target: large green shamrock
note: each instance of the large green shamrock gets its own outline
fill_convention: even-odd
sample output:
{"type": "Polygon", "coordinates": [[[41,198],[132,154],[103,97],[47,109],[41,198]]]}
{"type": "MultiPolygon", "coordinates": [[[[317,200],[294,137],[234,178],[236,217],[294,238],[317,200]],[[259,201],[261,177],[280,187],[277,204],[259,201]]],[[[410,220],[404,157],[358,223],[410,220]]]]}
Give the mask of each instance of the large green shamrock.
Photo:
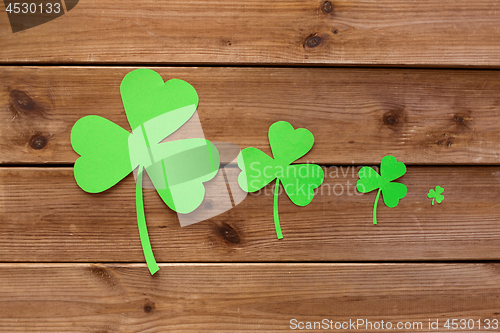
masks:
{"type": "Polygon", "coordinates": [[[407,188],[404,184],[392,182],[394,180],[402,176],[406,173],[406,166],[401,162],[397,162],[396,158],[392,156],[384,156],[381,162],[380,171],[380,176],[372,167],[364,167],[359,170],[358,175],[360,179],[357,182],[357,189],[359,192],[366,193],[370,192],[378,188],[379,189],[375,200],[373,212],[373,223],[377,225],[376,212],[377,206],[380,194],[382,192],[384,203],[391,208],[396,207],[401,199],[405,197],[407,193],[407,188]]]}
{"type": "Polygon", "coordinates": [[[192,138],[160,143],[165,138],[176,131],[192,117],[198,105],[198,96],[194,88],[185,81],[175,79],[164,82],[160,74],[148,69],[138,69],[127,74],[122,81],[120,88],[123,104],[132,133],[104,118],[93,115],[80,118],[72,128],[71,141],[73,148],[81,157],[75,162],[74,173],[77,184],[84,190],[91,193],[97,193],[109,189],[138,167],[136,190],[136,206],[138,225],[142,247],[149,270],[153,274],[159,269],[152,251],[147,230],[144,210],[142,188],[143,171],[146,171],[161,198],[173,210],[179,213],[190,213],[200,205],[205,195],[204,182],[211,180],[217,173],[220,162],[219,153],[213,144],[203,138],[192,138]]]}
{"type": "Polygon", "coordinates": [[[294,129],[290,123],[283,121],[279,121],[270,126],[268,135],[271,148],[274,159],[264,153],[260,150],[252,147],[246,148],[242,151],[238,159],[238,165],[242,171],[238,178],[239,185],[245,192],[254,192],[261,189],[276,178],[274,198],[274,221],[278,239],[283,238],[279,221],[278,206],[278,198],[280,179],[288,196],[295,205],[306,206],[311,202],[314,196],[314,190],[321,185],[324,179],[324,171],[316,164],[302,164],[290,165],[296,160],[305,155],[312,147],[314,143],[314,138],[311,132],[304,128],[294,129]]]}
{"type": "Polygon", "coordinates": [[[434,201],[437,201],[437,203],[441,203],[444,199],[444,195],[441,194],[444,192],[444,188],[443,188],[439,185],[434,188],[436,189],[430,189],[428,193],[428,198],[432,199],[432,205],[434,205],[434,201]]]}

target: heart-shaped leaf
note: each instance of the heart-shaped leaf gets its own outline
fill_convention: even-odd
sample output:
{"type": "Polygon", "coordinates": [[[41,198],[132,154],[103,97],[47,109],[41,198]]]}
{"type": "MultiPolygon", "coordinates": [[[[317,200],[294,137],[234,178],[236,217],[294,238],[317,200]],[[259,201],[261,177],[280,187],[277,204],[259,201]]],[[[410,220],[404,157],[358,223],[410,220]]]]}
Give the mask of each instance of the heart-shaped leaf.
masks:
{"type": "Polygon", "coordinates": [[[173,210],[179,213],[184,214],[190,213],[200,205],[205,195],[205,188],[203,183],[214,178],[218,171],[220,163],[220,158],[216,147],[210,142],[206,140],[198,138],[194,138],[162,143],[159,145],[165,145],[171,153],[166,157],[146,168],[148,175],[151,179],[158,193],[165,203],[173,210]]]}
{"type": "Polygon", "coordinates": [[[402,176],[406,173],[406,168],[405,164],[401,162],[397,162],[396,158],[392,156],[384,156],[381,161],[381,175],[386,183],[394,180],[402,176]]]}
{"type": "Polygon", "coordinates": [[[131,161],[129,155],[128,140],[130,133],[114,123],[100,116],[90,115],[82,118],[77,121],[73,127],[71,133],[71,143],[75,151],[81,156],[76,160],[74,168],[74,174],[77,184],[85,191],[91,193],[97,193],[108,189],[113,186],[130,173],[130,172],[139,165],[131,165],[131,161]]]}
{"type": "MultiPolygon", "coordinates": [[[[191,113],[184,122],[191,117],[194,113],[198,104],[198,96],[195,89],[187,82],[180,80],[174,79],[164,82],[161,76],[153,70],[143,68],[132,71],[125,76],[121,84],[120,89],[123,103],[131,129],[133,130],[150,120],[171,111],[194,105],[191,109],[191,113]]],[[[181,116],[181,123],[179,127],[183,124],[181,116]]]]}
{"type": "Polygon", "coordinates": [[[276,166],[278,165],[275,160],[257,148],[250,147],[244,149],[240,154],[238,161],[238,166],[243,171],[239,174],[238,179],[239,184],[242,189],[247,192],[254,192],[259,190],[268,184],[276,178],[275,171],[276,166]]]}
{"type": "Polygon", "coordinates": [[[270,126],[268,134],[270,144],[274,159],[281,165],[287,165],[293,162],[303,156],[310,151],[314,143],[314,137],[310,131],[304,128],[294,129],[290,123],[283,121],[279,121],[270,126]]]}
{"type": "Polygon", "coordinates": [[[291,165],[286,168],[283,176],[279,178],[281,181],[286,193],[293,203],[299,206],[306,206],[311,202],[314,196],[314,191],[323,183],[324,177],[324,171],[320,166],[313,164],[300,164],[296,165],[291,165]]]}
{"type": "Polygon", "coordinates": [[[400,183],[390,182],[389,181],[382,189],[382,194],[384,202],[388,207],[392,208],[397,206],[399,202],[399,200],[405,197],[407,193],[407,189],[406,185],[400,183]]]}
{"type": "Polygon", "coordinates": [[[357,190],[362,193],[367,193],[372,191],[380,187],[380,182],[381,178],[377,172],[373,168],[369,167],[364,167],[359,170],[358,175],[360,179],[357,182],[357,190]]]}

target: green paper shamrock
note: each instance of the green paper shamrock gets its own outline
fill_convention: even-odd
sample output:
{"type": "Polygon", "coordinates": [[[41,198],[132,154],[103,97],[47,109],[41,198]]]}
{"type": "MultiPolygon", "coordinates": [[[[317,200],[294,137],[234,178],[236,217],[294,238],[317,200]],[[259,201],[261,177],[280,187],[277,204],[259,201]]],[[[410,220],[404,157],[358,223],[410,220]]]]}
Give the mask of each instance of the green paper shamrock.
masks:
{"type": "Polygon", "coordinates": [[[432,205],[434,205],[434,201],[438,202],[436,203],[440,203],[444,200],[444,196],[441,194],[445,191],[444,190],[441,186],[436,186],[435,189],[430,189],[428,194],[428,198],[432,199],[432,205]]]}
{"type": "Polygon", "coordinates": [[[142,185],[143,173],[145,169],[162,200],[173,210],[179,213],[190,213],[200,205],[205,195],[204,182],[211,180],[217,173],[220,162],[219,153],[213,144],[203,138],[193,138],[160,143],[164,139],[177,130],[191,118],[195,112],[198,104],[198,96],[194,88],[185,81],[175,79],[164,82],[160,74],[148,69],[137,69],[127,74],[122,81],[120,88],[123,104],[132,133],[104,118],[92,115],[79,119],[72,128],[71,141],[73,148],[81,157],[75,162],[74,173],[77,184],[85,191],[92,193],[102,192],[113,186],[138,167],[136,190],[136,206],[138,225],[142,247],[149,270],[153,274],[159,269],[152,251],[147,230],[143,202],[142,185]]]}
{"type": "Polygon", "coordinates": [[[311,150],[314,143],[314,138],[311,132],[304,128],[294,129],[290,123],[283,121],[279,121],[270,126],[268,135],[271,149],[274,159],[258,149],[252,147],[246,148],[241,152],[238,158],[238,165],[242,171],[238,178],[239,185],[245,192],[254,192],[259,190],[276,179],[274,198],[274,221],[278,239],[283,238],[279,221],[278,204],[279,185],[281,180],[286,193],[293,203],[299,206],[306,206],[311,202],[314,196],[314,190],[321,185],[324,179],[324,171],[316,164],[302,164],[290,165],[311,150]]]}
{"type": "Polygon", "coordinates": [[[392,156],[384,156],[381,162],[380,171],[380,176],[372,167],[362,167],[358,173],[359,179],[357,182],[357,190],[362,193],[367,193],[379,188],[375,201],[373,212],[373,223],[377,225],[376,212],[377,206],[380,194],[382,192],[384,203],[391,208],[396,207],[401,199],[405,197],[407,193],[407,188],[404,184],[392,182],[394,180],[402,176],[406,173],[406,166],[401,162],[397,162],[396,158],[392,156]]]}

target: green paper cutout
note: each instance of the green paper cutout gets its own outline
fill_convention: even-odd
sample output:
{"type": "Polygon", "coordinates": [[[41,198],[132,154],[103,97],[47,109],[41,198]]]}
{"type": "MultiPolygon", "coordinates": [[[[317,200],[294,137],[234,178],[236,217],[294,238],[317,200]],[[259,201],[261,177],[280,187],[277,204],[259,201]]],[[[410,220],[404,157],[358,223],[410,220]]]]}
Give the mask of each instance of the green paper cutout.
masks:
{"type": "Polygon", "coordinates": [[[210,141],[200,138],[185,139],[160,143],[183,125],[195,114],[198,103],[198,96],[194,88],[187,82],[175,79],[164,82],[159,74],[149,69],[138,69],[127,74],[122,81],[120,89],[125,111],[130,125],[133,131],[129,132],[105,118],[93,115],[81,118],[74,125],[71,134],[71,141],[73,148],[81,157],[75,162],[74,173],[77,184],[85,191],[92,193],[102,192],[113,186],[138,167],[138,174],[136,188],[136,207],[139,233],[146,261],[151,274],[155,273],[158,269],[150,244],[145,218],[142,189],[142,176],[145,169],[162,200],[174,211],[184,214],[194,211],[201,203],[205,195],[204,183],[215,177],[220,166],[220,157],[216,147],[210,141]]]}
{"type": "Polygon", "coordinates": [[[159,268],[153,254],[149,238],[145,216],[145,212],[143,202],[142,184],[143,174],[143,169],[142,166],[138,173],[137,181],[136,186],[136,209],[138,225],[141,243],[143,248],[143,252],[145,257],[148,268],[152,276],[156,272],[160,269],[159,268]]]}
{"type": "MultiPolygon", "coordinates": [[[[125,111],[126,111],[128,122],[133,130],[150,120],[166,113],[188,106],[193,106],[191,116],[187,114],[176,122],[173,123],[173,128],[164,138],[172,133],[188,120],[194,113],[199,101],[198,95],[195,89],[188,83],[182,80],[174,79],[164,82],[161,76],[156,72],[152,70],[143,68],[132,71],[125,76],[120,86],[120,90],[125,111]]],[[[166,133],[162,131],[157,133],[160,134],[166,133]]]]}
{"type": "Polygon", "coordinates": [[[405,197],[407,193],[407,188],[404,184],[392,182],[394,180],[403,176],[406,172],[406,166],[401,162],[397,162],[396,158],[392,156],[386,156],[382,158],[380,170],[380,176],[372,167],[364,167],[359,170],[358,175],[360,179],[357,182],[357,190],[362,193],[367,193],[379,188],[376,197],[373,210],[373,223],[377,225],[376,212],[379,198],[381,192],[385,204],[391,208],[396,207],[401,199],[405,197]]]}
{"type": "Polygon", "coordinates": [[[309,152],[314,143],[314,137],[310,131],[304,128],[294,129],[290,123],[283,121],[279,121],[270,126],[268,134],[271,149],[274,159],[257,148],[250,147],[243,150],[238,157],[238,165],[242,171],[238,177],[238,183],[245,192],[256,192],[271,182],[276,179],[273,210],[275,226],[278,239],[283,239],[279,220],[278,207],[278,199],[280,180],[286,193],[292,202],[299,206],[306,206],[311,202],[314,196],[314,190],[321,185],[324,179],[324,171],[316,164],[305,164],[289,165],[309,152]]]}
{"type": "Polygon", "coordinates": [[[74,173],[77,184],[85,191],[91,193],[99,193],[113,186],[130,173],[137,165],[132,168],[129,152],[128,142],[129,132],[112,122],[102,117],[91,115],[79,119],[74,125],[71,132],[71,144],[76,153],[82,156],[76,160],[74,167],[74,173]]]}
{"type": "Polygon", "coordinates": [[[432,199],[432,205],[434,205],[434,201],[438,202],[436,203],[441,203],[444,199],[444,195],[441,194],[445,191],[444,190],[441,186],[436,186],[435,189],[430,189],[428,193],[428,198],[432,199]]]}

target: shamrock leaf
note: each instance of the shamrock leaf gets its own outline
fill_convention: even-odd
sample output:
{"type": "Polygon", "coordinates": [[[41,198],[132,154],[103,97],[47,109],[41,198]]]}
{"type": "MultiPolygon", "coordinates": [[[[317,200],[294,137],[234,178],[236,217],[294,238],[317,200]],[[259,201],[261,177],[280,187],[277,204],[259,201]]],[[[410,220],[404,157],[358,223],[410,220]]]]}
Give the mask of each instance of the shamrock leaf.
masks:
{"type": "Polygon", "coordinates": [[[367,193],[379,188],[375,201],[373,212],[373,223],[377,225],[376,211],[380,193],[382,193],[384,203],[391,208],[396,207],[401,199],[405,197],[407,193],[407,188],[405,184],[391,182],[394,180],[402,176],[406,173],[406,166],[401,162],[397,162],[396,158],[392,156],[384,156],[381,162],[380,175],[371,167],[362,167],[358,173],[359,179],[357,182],[357,190],[362,193],[367,193]]]}
{"type": "Polygon", "coordinates": [[[281,180],[286,193],[293,203],[299,206],[306,206],[311,202],[314,196],[314,190],[321,185],[324,179],[324,172],[318,165],[310,164],[302,164],[290,165],[295,161],[309,152],[314,143],[314,138],[311,132],[304,128],[294,129],[290,123],[283,121],[279,121],[270,126],[268,135],[273,157],[267,155],[258,149],[251,147],[243,149],[238,158],[238,165],[242,171],[238,178],[239,185],[245,192],[256,192],[276,179],[274,198],[274,220],[278,239],[283,238],[279,221],[278,204],[279,185],[281,180]]]}
{"type": "Polygon", "coordinates": [[[109,189],[138,167],[138,173],[136,187],[136,207],[139,233],[146,261],[152,275],[159,269],[152,251],[146,225],[142,189],[143,172],[146,171],[161,198],[173,210],[179,213],[190,213],[200,205],[205,195],[204,183],[215,177],[221,160],[215,145],[202,138],[193,138],[164,142],[160,142],[179,129],[194,115],[198,104],[198,96],[194,88],[188,83],[181,80],[170,80],[165,83],[159,74],[149,69],[138,69],[127,74],[122,81],[120,88],[123,104],[132,133],[104,118],[92,115],[79,119],[72,128],[71,141],[74,150],[81,156],[75,161],[74,172],[76,183],[84,190],[91,193],[97,193],[109,189]]]}
{"type": "Polygon", "coordinates": [[[434,205],[434,201],[437,201],[437,203],[441,203],[444,199],[444,196],[441,194],[445,191],[444,190],[441,186],[436,186],[435,189],[430,189],[428,194],[428,198],[432,199],[432,205],[434,205]]]}

